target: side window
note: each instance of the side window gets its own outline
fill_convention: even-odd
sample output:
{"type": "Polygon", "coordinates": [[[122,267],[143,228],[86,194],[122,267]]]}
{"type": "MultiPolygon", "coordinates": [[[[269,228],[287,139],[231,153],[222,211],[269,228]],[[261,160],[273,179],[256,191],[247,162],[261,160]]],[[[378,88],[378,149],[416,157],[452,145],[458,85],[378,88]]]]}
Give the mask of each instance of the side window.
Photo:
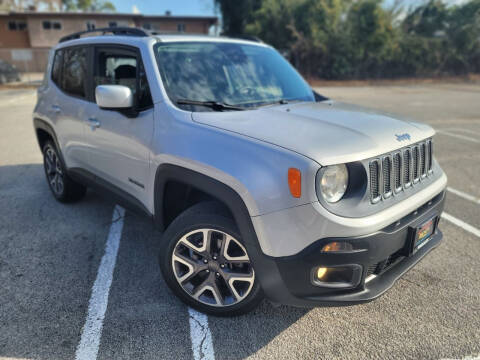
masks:
{"type": "Polygon", "coordinates": [[[64,62],[62,81],[62,88],[66,93],[81,97],[86,97],[86,86],[87,68],[87,52],[86,48],[77,47],[75,48],[69,48],[65,49],[63,54],[64,62]]]}
{"type": "Polygon", "coordinates": [[[51,74],[51,78],[54,83],[58,86],[60,87],[61,85],[60,83],[61,75],[63,60],[63,50],[57,50],[54,57],[51,74]]]}
{"type": "Polygon", "coordinates": [[[136,98],[137,109],[141,110],[147,108],[153,104],[151,98],[150,92],[143,65],[138,63],[136,54],[124,51],[106,50],[97,50],[95,59],[96,67],[94,77],[94,86],[103,85],[121,85],[129,87],[136,98]],[[139,79],[137,87],[137,69],[139,79]]]}
{"type": "Polygon", "coordinates": [[[134,94],[136,91],[136,83],[137,61],[135,55],[118,54],[106,51],[97,52],[96,64],[96,69],[94,77],[94,81],[95,87],[99,85],[110,85],[112,84],[128,86],[134,94]]]}

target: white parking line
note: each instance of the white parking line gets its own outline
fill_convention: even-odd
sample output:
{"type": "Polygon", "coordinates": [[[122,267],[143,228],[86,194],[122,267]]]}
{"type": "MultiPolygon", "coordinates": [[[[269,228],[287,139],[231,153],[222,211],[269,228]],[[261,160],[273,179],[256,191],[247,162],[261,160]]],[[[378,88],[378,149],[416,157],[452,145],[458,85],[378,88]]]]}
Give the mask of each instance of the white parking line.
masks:
{"type": "MultiPolygon", "coordinates": [[[[480,360],[480,353],[477,355],[467,356],[460,359],[463,360],[480,360]]],[[[448,358],[444,358],[442,359],[440,360],[454,360],[456,359],[448,358]]]]}
{"type": "Polygon", "coordinates": [[[194,357],[194,360],[213,360],[215,359],[213,346],[211,333],[208,324],[208,317],[205,315],[194,310],[189,307],[189,313],[190,333],[192,345],[192,349],[194,357]]]}
{"type": "Polygon", "coordinates": [[[461,191],[450,187],[447,187],[447,191],[448,191],[460,197],[475,203],[480,205],[480,198],[476,197],[461,191]]]}
{"type": "Polygon", "coordinates": [[[98,353],[101,336],[102,334],[103,322],[108,303],[108,299],[120,241],[123,227],[125,210],[121,207],[117,205],[114,210],[112,218],[112,222],[105,247],[105,252],[102,258],[93,287],[89,303],[87,318],[83,328],[81,338],[76,351],[75,360],[92,360],[96,359],[98,353]]]}
{"type": "Polygon", "coordinates": [[[480,230],[474,227],[455,217],[447,213],[443,212],[441,216],[444,219],[452,223],[470,233],[480,238],[480,230]]]}
{"type": "Polygon", "coordinates": [[[473,142],[478,143],[480,143],[480,141],[477,139],[470,137],[458,134],[455,134],[447,131],[441,130],[437,130],[436,132],[440,134],[441,134],[457,138],[473,142]]]}

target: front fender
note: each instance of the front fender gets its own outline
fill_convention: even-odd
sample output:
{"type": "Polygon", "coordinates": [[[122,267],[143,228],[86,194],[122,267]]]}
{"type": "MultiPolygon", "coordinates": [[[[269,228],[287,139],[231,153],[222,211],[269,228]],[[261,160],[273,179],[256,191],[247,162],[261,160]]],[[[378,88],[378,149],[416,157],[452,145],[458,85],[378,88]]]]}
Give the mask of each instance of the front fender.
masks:
{"type": "Polygon", "coordinates": [[[229,186],[240,196],[246,205],[250,216],[257,216],[292,207],[303,205],[317,200],[315,189],[315,177],[320,165],[311,159],[284,148],[242,135],[210,126],[193,122],[189,112],[171,109],[164,105],[156,107],[156,116],[155,143],[153,147],[153,164],[155,169],[164,164],[176,165],[203,174],[229,186]],[[300,198],[294,198],[290,193],[288,182],[288,171],[291,167],[300,169],[302,176],[302,193],[300,198]]]}

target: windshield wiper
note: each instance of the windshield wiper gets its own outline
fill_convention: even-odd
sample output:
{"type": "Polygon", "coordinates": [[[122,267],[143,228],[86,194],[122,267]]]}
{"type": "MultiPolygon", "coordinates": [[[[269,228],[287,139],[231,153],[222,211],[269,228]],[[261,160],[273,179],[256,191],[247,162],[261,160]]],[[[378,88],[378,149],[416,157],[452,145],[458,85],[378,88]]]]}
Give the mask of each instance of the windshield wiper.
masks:
{"type": "Polygon", "coordinates": [[[200,101],[185,99],[180,99],[175,102],[180,105],[195,105],[208,107],[216,111],[231,110],[245,110],[245,108],[243,107],[228,104],[220,102],[212,101],[200,101]]]}
{"type": "Polygon", "coordinates": [[[275,105],[284,105],[289,104],[293,102],[301,102],[304,100],[294,99],[281,99],[273,101],[267,102],[266,102],[256,106],[257,108],[260,107],[275,105]]]}

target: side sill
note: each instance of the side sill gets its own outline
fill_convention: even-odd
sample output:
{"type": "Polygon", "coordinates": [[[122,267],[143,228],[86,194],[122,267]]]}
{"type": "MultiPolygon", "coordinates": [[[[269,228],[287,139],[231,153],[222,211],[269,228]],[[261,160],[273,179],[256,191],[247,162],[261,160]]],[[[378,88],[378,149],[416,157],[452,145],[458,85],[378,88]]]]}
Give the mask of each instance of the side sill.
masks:
{"type": "Polygon", "coordinates": [[[153,219],[153,214],[137,199],[128,193],[107,181],[86,170],[79,168],[70,168],[68,171],[68,175],[76,181],[94,189],[98,194],[140,215],[146,216],[153,219]]]}

